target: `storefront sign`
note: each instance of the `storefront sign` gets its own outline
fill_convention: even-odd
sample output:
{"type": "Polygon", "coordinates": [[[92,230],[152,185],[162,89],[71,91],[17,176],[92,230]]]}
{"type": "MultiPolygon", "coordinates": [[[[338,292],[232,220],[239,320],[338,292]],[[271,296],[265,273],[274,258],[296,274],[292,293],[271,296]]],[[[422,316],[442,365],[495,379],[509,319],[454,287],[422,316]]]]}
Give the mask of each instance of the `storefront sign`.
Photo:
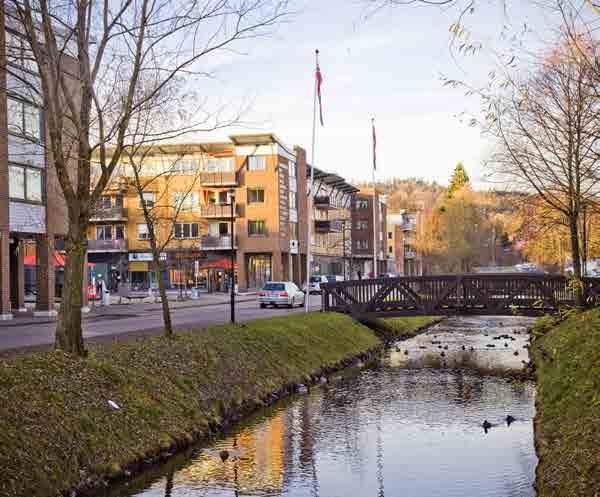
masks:
{"type": "MultiPolygon", "coordinates": [[[[153,258],[152,253],[144,253],[130,252],[129,255],[129,261],[152,262],[153,258]]],[[[161,253],[160,254],[160,260],[164,260],[163,261],[167,260],[167,254],[163,252],[161,253]]]]}

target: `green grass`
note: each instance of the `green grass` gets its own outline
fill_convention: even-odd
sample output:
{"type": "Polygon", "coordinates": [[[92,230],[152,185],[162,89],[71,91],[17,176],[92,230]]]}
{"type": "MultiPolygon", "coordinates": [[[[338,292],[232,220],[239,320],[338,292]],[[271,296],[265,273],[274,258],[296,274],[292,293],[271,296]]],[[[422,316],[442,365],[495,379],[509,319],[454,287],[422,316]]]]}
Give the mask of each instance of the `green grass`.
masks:
{"type": "Polygon", "coordinates": [[[600,497],[600,309],[572,315],[554,327],[550,318],[542,318],[532,330],[535,339],[532,345],[532,352],[536,366],[537,392],[536,440],[540,460],[537,471],[538,497],[573,497],[577,496],[600,497]]]}
{"type": "Polygon", "coordinates": [[[410,338],[418,334],[423,328],[439,321],[444,318],[432,316],[412,316],[410,317],[384,318],[371,319],[365,322],[370,328],[374,329],[380,338],[387,343],[399,340],[410,338]]]}
{"type": "Polygon", "coordinates": [[[94,348],[86,359],[76,359],[60,352],[39,353],[0,362],[0,496],[55,496],[89,478],[94,480],[107,475],[118,475],[128,463],[167,451],[175,444],[181,445],[207,435],[211,427],[215,430],[225,414],[246,412],[259,405],[272,392],[297,382],[306,382],[325,368],[339,367],[343,361],[383,345],[374,332],[344,315],[313,313],[251,322],[245,325],[212,327],[196,333],[180,333],[172,340],[158,337],[94,348]],[[108,399],[118,402],[122,409],[114,410],[108,407],[108,399]]]}

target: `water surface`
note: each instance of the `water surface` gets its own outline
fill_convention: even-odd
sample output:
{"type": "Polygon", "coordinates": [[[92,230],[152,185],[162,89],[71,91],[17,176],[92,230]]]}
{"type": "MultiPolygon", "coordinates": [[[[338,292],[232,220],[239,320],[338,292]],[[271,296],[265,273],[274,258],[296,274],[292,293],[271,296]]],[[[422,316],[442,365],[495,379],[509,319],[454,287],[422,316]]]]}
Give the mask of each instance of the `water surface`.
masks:
{"type": "Polygon", "coordinates": [[[171,497],[215,497],[240,495],[301,497],[312,496],[495,497],[534,497],[533,483],[536,458],[533,443],[534,389],[532,384],[508,382],[504,379],[452,368],[452,354],[464,354],[463,346],[486,364],[493,363],[494,358],[517,367],[527,358],[520,332],[528,322],[515,318],[499,320],[453,318],[424,335],[402,344],[388,352],[377,367],[334,378],[328,384],[282,402],[248,420],[208,446],[196,448],[128,482],[108,489],[106,496],[171,497]],[[423,358],[445,351],[443,369],[423,367],[423,358]],[[487,348],[486,343],[498,343],[494,336],[516,331],[508,347],[487,348]],[[485,418],[494,425],[486,434],[481,426],[485,418]],[[229,457],[224,463],[220,456],[222,450],[228,450],[229,457]],[[505,419],[508,414],[517,419],[508,426],[505,419]],[[430,342],[442,341],[442,349],[430,342]],[[519,356],[512,355],[519,348],[519,356]]]}

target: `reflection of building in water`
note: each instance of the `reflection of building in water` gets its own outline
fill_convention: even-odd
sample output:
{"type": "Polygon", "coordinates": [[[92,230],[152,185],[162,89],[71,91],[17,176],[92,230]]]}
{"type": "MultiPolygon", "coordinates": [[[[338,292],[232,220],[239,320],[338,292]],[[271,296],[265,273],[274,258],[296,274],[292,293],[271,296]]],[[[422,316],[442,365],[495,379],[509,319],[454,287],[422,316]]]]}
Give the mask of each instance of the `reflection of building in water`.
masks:
{"type": "Polygon", "coordinates": [[[283,490],[284,465],[285,425],[284,414],[280,412],[256,425],[244,428],[238,433],[227,438],[216,445],[214,451],[204,451],[188,466],[178,471],[175,477],[175,485],[193,488],[204,488],[213,486],[230,487],[241,492],[279,492],[283,490]],[[232,456],[224,464],[218,455],[221,449],[227,449],[231,451],[232,456]],[[237,443],[237,451],[233,448],[235,439],[237,443]]]}

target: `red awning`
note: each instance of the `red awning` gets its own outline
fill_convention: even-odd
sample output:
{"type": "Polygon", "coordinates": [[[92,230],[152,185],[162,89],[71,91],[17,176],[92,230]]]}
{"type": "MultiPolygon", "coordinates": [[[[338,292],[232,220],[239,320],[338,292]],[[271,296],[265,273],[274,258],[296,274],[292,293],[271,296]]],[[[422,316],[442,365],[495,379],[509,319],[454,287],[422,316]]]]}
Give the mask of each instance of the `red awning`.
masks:
{"type": "MultiPolygon", "coordinates": [[[[231,270],[231,262],[230,258],[223,257],[223,258],[202,261],[200,264],[199,269],[220,269],[231,270]]],[[[235,267],[237,271],[237,264],[235,264],[235,267]]]]}
{"type": "MultiPolygon", "coordinates": [[[[55,251],[54,254],[54,267],[64,267],[65,263],[65,254],[55,251]]],[[[36,266],[36,255],[24,255],[24,266],[36,266]]],[[[88,262],[88,267],[92,267],[96,264],[88,262]]]]}

